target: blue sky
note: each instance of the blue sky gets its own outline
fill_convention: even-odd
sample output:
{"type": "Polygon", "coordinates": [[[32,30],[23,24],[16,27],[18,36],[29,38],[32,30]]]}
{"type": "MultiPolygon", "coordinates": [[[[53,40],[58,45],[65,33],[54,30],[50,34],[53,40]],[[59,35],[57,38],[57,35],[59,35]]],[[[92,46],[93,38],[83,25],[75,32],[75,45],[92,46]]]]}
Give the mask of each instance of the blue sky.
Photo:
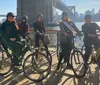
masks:
{"type": "Polygon", "coordinates": [[[0,0],[0,14],[6,14],[10,11],[14,12],[15,14],[16,12],[17,7],[16,4],[16,0],[0,0]]]}
{"type": "Polygon", "coordinates": [[[70,6],[71,5],[76,6],[76,12],[77,10],[80,14],[80,12],[83,13],[87,10],[89,9],[90,10],[94,8],[96,12],[100,9],[100,0],[63,0],[63,2],[70,6]]]}
{"type": "MultiPolygon", "coordinates": [[[[80,12],[84,13],[85,11],[89,9],[90,11],[93,7],[96,11],[97,12],[99,8],[100,10],[100,0],[61,0],[69,6],[72,5],[74,6],[75,4],[76,8],[76,12],[77,10],[80,14],[80,12]]],[[[16,13],[17,6],[16,2],[17,4],[17,0],[0,0],[0,14],[7,14],[7,12],[11,11],[15,13],[16,13]]]]}

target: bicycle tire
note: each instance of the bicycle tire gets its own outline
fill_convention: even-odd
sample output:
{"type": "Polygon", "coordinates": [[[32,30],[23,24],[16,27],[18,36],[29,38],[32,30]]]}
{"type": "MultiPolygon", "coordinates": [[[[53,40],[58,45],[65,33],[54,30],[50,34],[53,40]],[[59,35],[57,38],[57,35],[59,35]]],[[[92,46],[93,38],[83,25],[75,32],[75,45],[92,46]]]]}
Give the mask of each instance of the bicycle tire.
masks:
{"type": "Polygon", "coordinates": [[[39,52],[45,54],[48,58],[52,65],[52,55],[51,54],[47,49],[43,48],[42,49],[43,52],[39,52]]]}
{"type": "MultiPolygon", "coordinates": [[[[81,78],[85,76],[86,73],[86,67],[84,63],[83,54],[80,51],[76,50],[71,54],[71,65],[72,65],[72,69],[74,73],[76,78],[77,77],[77,78],[81,78]],[[76,71],[77,71],[77,69],[80,69],[79,67],[77,69],[75,69],[76,66],[74,66],[74,62],[75,62],[75,64],[80,64],[81,60],[79,60],[80,56],[83,59],[82,63],[83,65],[81,70],[82,72],[78,73],[76,71]],[[75,60],[76,58],[77,60],[75,60]],[[75,61],[73,62],[73,60],[75,61]],[[77,62],[78,62],[78,63],[77,62]],[[83,73],[82,73],[83,72],[83,73]]],[[[79,66],[80,66],[80,65],[79,66]]]]}
{"type": "Polygon", "coordinates": [[[44,72],[48,70],[51,65],[51,61],[50,63],[48,56],[47,58],[46,55],[42,53],[38,52],[35,52],[32,58],[32,65],[33,65],[35,70],[39,72],[44,72]],[[46,56],[44,57],[48,60],[49,64],[48,68],[46,68],[45,70],[41,70],[37,69],[39,68],[37,63],[39,62],[37,61],[40,61],[39,64],[41,61],[44,62],[43,60],[43,56],[46,56]],[[41,60],[38,60],[40,59],[36,57],[40,57],[41,57],[42,54],[42,57],[41,60]],[[39,56],[38,55],[39,53],[39,56]]]}
{"type": "Polygon", "coordinates": [[[81,49],[82,54],[86,53],[84,52],[85,50],[85,46],[83,45],[81,49]]]}
{"type": "Polygon", "coordinates": [[[9,73],[12,69],[13,65],[12,61],[13,61],[11,56],[10,55],[6,55],[8,54],[3,50],[1,52],[1,48],[0,51],[2,55],[0,58],[0,75],[5,75],[9,73]],[[8,65],[10,66],[8,70],[7,71],[8,65]],[[10,60],[10,63],[9,65],[9,61],[6,60],[10,60]],[[2,69],[3,71],[1,71],[2,69]],[[5,66],[7,67],[4,67],[5,66]],[[4,69],[5,70],[3,70],[3,69],[4,69]]]}
{"type": "MultiPolygon", "coordinates": [[[[34,65],[33,65],[34,63],[33,62],[36,62],[34,61],[33,55],[35,55],[36,52],[29,55],[26,57],[26,59],[24,60],[24,63],[23,63],[23,72],[24,72],[24,74],[30,80],[35,82],[39,82],[45,79],[49,74],[51,70],[51,66],[48,66],[48,69],[46,69],[45,71],[41,71],[36,69],[34,65]],[[33,64],[28,68],[29,71],[31,69],[31,66],[32,66],[32,74],[28,74],[28,71],[26,70],[27,68],[24,67],[27,67],[25,65],[26,64],[28,59],[32,58],[32,60],[30,61],[30,64],[33,64]],[[31,75],[34,75],[32,77],[35,77],[35,78],[31,78],[31,75]],[[45,76],[44,73],[46,73],[45,76]],[[36,77],[39,76],[39,78],[36,77]],[[29,68],[30,68],[30,69],[29,68]],[[36,76],[35,76],[36,75],[36,76]]],[[[48,59],[49,65],[50,65],[49,59],[44,54],[39,52],[40,54],[43,54],[45,58],[48,59]]],[[[30,72],[30,71],[29,72],[30,72]]]]}

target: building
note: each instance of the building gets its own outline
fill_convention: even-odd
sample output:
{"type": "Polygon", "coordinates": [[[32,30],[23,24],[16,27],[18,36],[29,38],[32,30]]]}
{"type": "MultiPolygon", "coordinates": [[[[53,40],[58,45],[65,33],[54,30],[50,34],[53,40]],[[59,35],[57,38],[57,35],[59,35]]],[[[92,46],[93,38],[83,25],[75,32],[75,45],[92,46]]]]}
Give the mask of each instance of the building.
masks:
{"type": "Polygon", "coordinates": [[[80,13],[80,18],[84,18],[85,14],[84,13],[80,13]]]}
{"type": "Polygon", "coordinates": [[[92,9],[91,13],[93,14],[91,15],[95,15],[95,9],[92,9]]]}
{"type": "Polygon", "coordinates": [[[85,15],[92,15],[92,12],[90,10],[86,10],[88,11],[85,11],[85,15]]]}
{"type": "Polygon", "coordinates": [[[78,12],[75,12],[75,17],[79,17],[79,16],[78,12]]]}

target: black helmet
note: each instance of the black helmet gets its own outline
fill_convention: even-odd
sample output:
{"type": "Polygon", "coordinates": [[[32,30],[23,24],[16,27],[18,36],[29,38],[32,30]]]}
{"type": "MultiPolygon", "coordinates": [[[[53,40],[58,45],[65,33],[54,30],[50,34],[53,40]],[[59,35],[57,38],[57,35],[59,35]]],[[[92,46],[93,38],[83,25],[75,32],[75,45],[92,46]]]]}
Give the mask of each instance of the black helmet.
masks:
{"type": "Polygon", "coordinates": [[[68,16],[68,14],[65,10],[62,14],[62,17],[67,16],[68,16]]]}
{"type": "Polygon", "coordinates": [[[10,16],[14,17],[14,14],[11,12],[10,11],[7,15],[7,18],[10,16]]]}
{"type": "Polygon", "coordinates": [[[28,20],[28,16],[24,15],[22,19],[28,20]]]}
{"type": "Polygon", "coordinates": [[[40,15],[42,18],[44,17],[43,14],[39,14],[37,17],[37,19],[40,15]]]}
{"type": "Polygon", "coordinates": [[[85,19],[91,19],[91,15],[85,15],[85,19]]]}

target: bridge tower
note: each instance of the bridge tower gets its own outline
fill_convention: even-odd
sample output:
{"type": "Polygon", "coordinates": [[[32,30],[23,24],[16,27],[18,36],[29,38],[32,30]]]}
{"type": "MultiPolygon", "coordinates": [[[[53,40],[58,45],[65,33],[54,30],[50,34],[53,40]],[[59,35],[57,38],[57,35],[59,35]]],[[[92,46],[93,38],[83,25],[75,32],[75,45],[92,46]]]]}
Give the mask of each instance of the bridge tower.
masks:
{"type": "Polygon", "coordinates": [[[27,15],[29,18],[29,22],[32,24],[34,20],[35,20],[38,14],[43,14],[44,16],[45,23],[46,22],[52,22],[53,18],[53,13],[54,15],[53,11],[54,13],[53,8],[53,0],[17,0],[17,19],[20,20],[21,19],[23,15],[27,15]]]}

